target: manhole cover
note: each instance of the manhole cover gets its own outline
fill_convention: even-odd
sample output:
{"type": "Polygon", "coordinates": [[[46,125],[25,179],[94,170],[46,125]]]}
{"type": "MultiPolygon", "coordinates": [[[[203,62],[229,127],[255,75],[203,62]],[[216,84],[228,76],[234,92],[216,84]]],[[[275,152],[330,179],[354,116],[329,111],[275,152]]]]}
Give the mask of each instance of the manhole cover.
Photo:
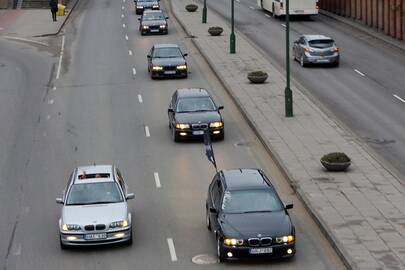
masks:
{"type": "Polygon", "coordinates": [[[199,254],[201,255],[197,255],[192,258],[192,262],[199,265],[203,265],[216,264],[217,262],[217,257],[212,255],[204,254],[199,254]]]}

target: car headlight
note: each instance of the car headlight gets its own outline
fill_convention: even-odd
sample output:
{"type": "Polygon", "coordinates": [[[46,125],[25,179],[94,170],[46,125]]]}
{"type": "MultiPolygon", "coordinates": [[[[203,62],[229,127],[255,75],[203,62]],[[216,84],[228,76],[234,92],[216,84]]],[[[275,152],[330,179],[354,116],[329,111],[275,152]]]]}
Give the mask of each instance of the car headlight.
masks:
{"type": "Polygon", "coordinates": [[[156,71],[163,70],[163,67],[161,66],[153,66],[152,69],[156,71]]]}
{"type": "Polygon", "coordinates": [[[175,68],[182,70],[187,69],[187,65],[185,64],[181,64],[183,65],[177,65],[177,67],[175,68]]]}
{"type": "Polygon", "coordinates": [[[287,235],[289,236],[276,237],[276,242],[279,243],[290,243],[294,242],[294,236],[292,235],[287,235]]]}
{"type": "Polygon", "coordinates": [[[164,24],[161,24],[163,25],[160,25],[160,28],[166,29],[164,28],[168,27],[164,24]]]}
{"type": "Polygon", "coordinates": [[[240,246],[243,245],[244,242],[243,239],[227,238],[224,239],[224,244],[228,246],[238,246],[236,245],[240,246]]]}
{"type": "Polygon", "coordinates": [[[152,8],[159,8],[159,5],[153,5],[152,8]]]}
{"type": "Polygon", "coordinates": [[[177,123],[176,123],[175,127],[178,129],[186,129],[190,128],[190,125],[189,124],[177,123]]]}
{"type": "Polygon", "coordinates": [[[74,224],[63,224],[61,227],[62,231],[76,231],[81,230],[81,229],[80,225],[74,224]]]}
{"type": "Polygon", "coordinates": [[[126,219],[124,219],[124,220],[112,222],[109,227],[112,228],[127,227],[129,225],[129,221],[126,219]]]}
{"type": "Polygon", "coordinates": [[[211,128],[218,128],[223,126],[223,122],[221,121],[217,121],[215,122],[211,122],[210,125],[211,128]]]}
{"type": "Polygon", "coordinates": [[[149,26],[147,25],[143,25],[142,28],[145,29],[149,29],[149,26]]]}

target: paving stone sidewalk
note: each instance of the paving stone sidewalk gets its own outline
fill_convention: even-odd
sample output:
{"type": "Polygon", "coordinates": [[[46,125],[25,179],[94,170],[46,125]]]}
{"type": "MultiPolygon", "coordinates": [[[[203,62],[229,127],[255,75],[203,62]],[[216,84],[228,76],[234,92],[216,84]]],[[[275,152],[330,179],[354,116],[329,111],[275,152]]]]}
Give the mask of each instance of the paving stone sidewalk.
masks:
{"type": "Polygon", "coordinates": [[[350,269],[405,269],[405,188],[398,179],[388,171],[362,147],[361,143],[353,134],[341,127],[339,123],[322,111],[301,92],[293,86],[294,100],[294,118],[286,118],[284,114],[284,97],[285,77],[254,48],[241,34],[237,33],[237,54],[229,54],[229,40],[230,28],[227,22],[209,10],[207,24],[201,24],[202,5],[196,0],[171,0],[172,10],[190,36],[194,36],[193,41],[210,64],[268,148],[276,158],[285,171],[300,196],[335,246],[338,252],[350,269]],[[328,173],[322,169],[319,159],[323,154],[336,151],[344,152],[352,158],[352,165],[346,173],[328,173]],[[258,69],[267,71],[269,75],[268,83],[260,85],[250,84],[246,78],[247,72],[258,69]],[[207,33],[208,26],[222,26],[224,30],[223,36],[213,37],[207,33]],[[198,4],[199,8],[197,12],[192,13],[185,11],[184,6],[190,3],[198,4]]]}

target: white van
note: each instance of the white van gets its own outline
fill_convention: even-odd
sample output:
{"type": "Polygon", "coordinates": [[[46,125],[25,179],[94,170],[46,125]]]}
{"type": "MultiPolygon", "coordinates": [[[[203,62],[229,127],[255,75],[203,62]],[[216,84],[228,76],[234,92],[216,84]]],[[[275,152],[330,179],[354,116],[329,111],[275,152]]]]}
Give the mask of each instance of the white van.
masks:
{"type": "MultiPolygon", "coordinates": [[[[317,15],[319,8],[318,4],[318,0],[289,0],[289,15],[306,15],[308,16],[313,15],[317,15]]],[[[259,7],[270,12],[275,16],[282,16],[286,14],[286,0],[257,0],[259,7]]]]}

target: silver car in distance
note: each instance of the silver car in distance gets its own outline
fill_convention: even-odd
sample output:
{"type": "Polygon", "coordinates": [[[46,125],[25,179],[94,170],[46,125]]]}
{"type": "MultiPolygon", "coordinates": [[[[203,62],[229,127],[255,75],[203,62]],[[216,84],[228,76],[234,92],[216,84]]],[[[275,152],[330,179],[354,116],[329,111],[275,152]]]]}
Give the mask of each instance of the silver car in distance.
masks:
{"type": "Polygon", "coordinates": [[[124,181],[121,173],[116,166],[110,165],[96,165],[92,166],[85,166],[76,168],[72,173],[62,197],[55,199],[57,203],[62,204],[61,216],[59,220],[60,240],[61,249],[71,246],[101,245],[124,242],[128,244],[132,244],[132,226],[131,214],[128,210],[127,200],[134,198],[134,193],[127,193],[127,187],[124,181]]]}

